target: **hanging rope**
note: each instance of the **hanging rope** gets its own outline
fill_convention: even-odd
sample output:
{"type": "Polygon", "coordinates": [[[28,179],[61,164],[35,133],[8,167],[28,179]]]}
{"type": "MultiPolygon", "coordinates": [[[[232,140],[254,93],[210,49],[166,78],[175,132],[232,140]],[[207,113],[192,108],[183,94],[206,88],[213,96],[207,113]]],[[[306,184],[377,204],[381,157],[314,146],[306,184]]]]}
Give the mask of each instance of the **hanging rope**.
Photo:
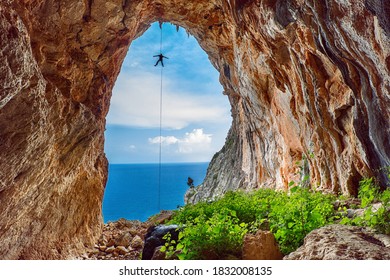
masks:
{"type": "MultiPolygon", "coordinates": [[[[163,105],[162,107],[163,101],[163,68],[165,67],[161,67],[160,89],[160,112],[159,116],[160,120],[159,127],[159,173],[158,198],[158,209],[160,212],[161,208],[161,177],[162,171],[161,173],[162,161],[162,115],[163,105]]],[[[162,54],[162,45],[163,37],[162,22],[159,22],[160,30],[160,54],[162,54]]]]}

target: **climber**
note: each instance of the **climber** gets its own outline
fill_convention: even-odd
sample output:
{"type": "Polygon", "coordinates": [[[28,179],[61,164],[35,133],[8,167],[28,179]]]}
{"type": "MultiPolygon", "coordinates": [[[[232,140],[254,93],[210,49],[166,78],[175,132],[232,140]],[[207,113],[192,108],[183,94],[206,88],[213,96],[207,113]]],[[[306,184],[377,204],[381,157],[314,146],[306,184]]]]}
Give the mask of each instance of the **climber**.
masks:
{"type": "Polygon", "coordinates": [[[164,56],[164,55],[160,53],[159,55],[152,56],[155,57],[159,57],[159,58],[154,66],[157,66],[160,61],[163,68],[164,66],[163,62],[163,58],[165,58],[169,59],[169,58],[164,56]]]}

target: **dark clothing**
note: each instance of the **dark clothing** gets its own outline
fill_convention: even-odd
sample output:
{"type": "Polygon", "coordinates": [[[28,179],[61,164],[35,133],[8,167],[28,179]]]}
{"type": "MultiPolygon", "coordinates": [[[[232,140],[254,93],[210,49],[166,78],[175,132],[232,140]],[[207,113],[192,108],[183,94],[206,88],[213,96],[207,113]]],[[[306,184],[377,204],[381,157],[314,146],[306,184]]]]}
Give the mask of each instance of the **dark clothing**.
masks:
{"type": "Polygon", "coordinates": [[[152,57],[159,57],[159,58],[154,66],[157,66],[160,61],[163,68],[164,66],[163,62],[163,58],[165,58],[169,59],[169,58],[164,56],[163,54],[158,54],[160,55],[156,55],[152,57]]]}

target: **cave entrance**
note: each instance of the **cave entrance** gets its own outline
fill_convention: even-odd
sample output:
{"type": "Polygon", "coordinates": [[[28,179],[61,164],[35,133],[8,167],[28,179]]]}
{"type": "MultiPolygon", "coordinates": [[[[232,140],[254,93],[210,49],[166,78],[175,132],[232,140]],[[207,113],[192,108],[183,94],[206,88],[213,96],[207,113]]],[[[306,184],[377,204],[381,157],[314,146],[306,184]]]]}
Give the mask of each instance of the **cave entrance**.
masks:
{"type": "Polygon", "coordinates": [[[123,64],[114,88],[106,126],[105,139],[105,152],[109,162],[109,177],[103,201],[103,214],[105,222],[116,220],[120,218],[144,220],[163,209],[173,209],[184,203],[184,194],[188,188],[186,178],[191,177],[196,185],[202,184],[208,165],[214,153],[221,149],[231,124],[230,105],[227,97],[221,94],[223,90],[219,80],[219,73],[211,64],[207,56],[194,37],[188,35],[184,29],[167,23],[163,24],[163,39],[162,50],[164,55],[168,57],[164,62],[162,85],[163,93],[162,135],[161,139],[162,147],[161,183],[159,191],[159,144],[161,65],[155,67],[156,55],[160,53],[160,28],[158,23],[154,23],[145,33],[132,43],[123,64]]]}

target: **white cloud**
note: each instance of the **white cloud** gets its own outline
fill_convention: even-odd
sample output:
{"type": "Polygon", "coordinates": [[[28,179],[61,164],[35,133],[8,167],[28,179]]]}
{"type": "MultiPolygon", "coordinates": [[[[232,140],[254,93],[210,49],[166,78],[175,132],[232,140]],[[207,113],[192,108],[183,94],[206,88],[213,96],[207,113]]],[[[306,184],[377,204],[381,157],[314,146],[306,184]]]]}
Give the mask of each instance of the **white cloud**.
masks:
{"type": "MultiPolygon", "coordinates": [[[[110,107],[110,112],[107,118],[107,123],[120,125],[151,128],[160,126],[160,75],[153,73],[143,72],[130,76],[125,74],[119,76],[114,89],[110,107]]],[[[190,89],[177,89],[171,80],[167,77],[164,81],[163,86],[163,118],[162,120],[163,128],[170,129],[181,129],[193,123],[207,122],[208,123],[218,123],[229,122],[230,115],[226,97],[216,91],[215,96],[208,95],[207,98],[202,98],[202,93],[197,94],[188,91],[190,89]],[[220,101],[225,97],[225,103],[220,101]]]]}
{"type": "Polygon", "coordinates": [[[123,150],[127,152],[134,152],[138,149],[137,148],[135,145],[131,144],[129,145],[125,145],[123,146],[123,150]]]}
{"type": "Polygon", "coordinates": [[[162,145],[166,145],[166,146],[178,143],[181,141],[177,138],[173,136],[166,136],[168,137],[161,136],[162,137],[158,136],[159,137],[149,138],[149,143],[154,144],[158,144],[160,143],[160,139],[161,137],[161,141],[162,145]]]}
{"type": "MultiPolygon", "coordinates": [[[[163,146],[175,145],[175,152],[183,154],[200,153],[209,152],[211,148],[212,134],[205,134],[202,128],[198,129],[195,129],[191,132],[185,133],[184,137],[180,139],[173,136],[161,136],[161,142],[163,146]]],[[[148,139],[150,144],[160,144],[160,136],[148,139]]]]}
{"type": "Polygon", "coordinates": [[[138,62],[134,62],[130,64],[130,67],[136,67],[140,64],[138,62]]]}
{"type": "Polygon", "coordinates": [[[208,150],[210,149],[210,145],[212,141],[212,135],[210,134],[205,134],[203,133],[203,129],[195,129],[190,133],[186,133],[184,138],[179,142],[179,152],[182,153],[191,153],[195,151],[195,152],[199,150],[208,150]]]}

